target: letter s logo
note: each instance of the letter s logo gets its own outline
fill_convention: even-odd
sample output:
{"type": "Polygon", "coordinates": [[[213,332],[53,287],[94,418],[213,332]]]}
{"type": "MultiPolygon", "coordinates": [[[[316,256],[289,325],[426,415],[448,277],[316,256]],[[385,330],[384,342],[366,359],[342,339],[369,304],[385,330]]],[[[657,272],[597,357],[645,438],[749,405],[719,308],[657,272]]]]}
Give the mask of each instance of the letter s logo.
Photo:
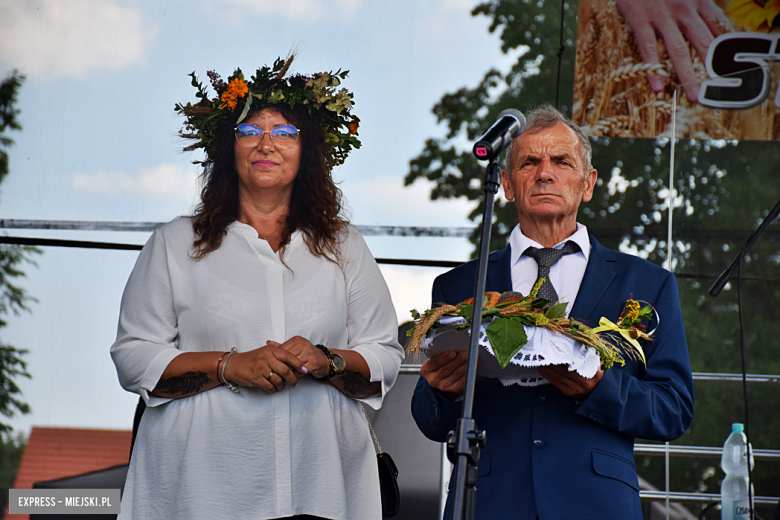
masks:
{"type": "Polygon", "coordinates": [[[778,58],[774,55],[779,35],[768,35],[757,33],[727,33],[716,38],[710,46],[707,54],[706,63],[707,72],[711,79],[703,81],[700,88],[699,99],[702,105],[714,108],[746,109],[761,103],[767,98],[771,81],[766,61],[778,58]]]}

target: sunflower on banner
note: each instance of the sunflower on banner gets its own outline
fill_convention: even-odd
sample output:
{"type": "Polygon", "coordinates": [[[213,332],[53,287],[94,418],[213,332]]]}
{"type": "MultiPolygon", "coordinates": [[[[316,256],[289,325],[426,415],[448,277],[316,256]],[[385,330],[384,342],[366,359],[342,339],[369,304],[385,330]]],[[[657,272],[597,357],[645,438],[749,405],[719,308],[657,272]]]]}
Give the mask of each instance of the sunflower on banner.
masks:
{"type": "Polygon", "coordinates": [[[728,6],[728,14],[733,19],[735,24],[754,32],[761,32],[768,33],[773,28],[775,20],[780,12],[780,0],[732,0],[728,6]]]}

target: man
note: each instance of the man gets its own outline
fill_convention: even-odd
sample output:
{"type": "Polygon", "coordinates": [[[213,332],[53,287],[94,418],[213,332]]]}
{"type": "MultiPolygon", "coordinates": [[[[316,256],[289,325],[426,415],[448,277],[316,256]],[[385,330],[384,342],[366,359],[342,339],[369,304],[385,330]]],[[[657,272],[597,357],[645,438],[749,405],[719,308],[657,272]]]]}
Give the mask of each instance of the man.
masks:
{"type": "MultiPolygon", "coordinates": [[[[671,273],[642,259],[612,251],[600,245],[576,219],[580,203],[590,201],[598,173],[590,165],[591,149],[588,139],[577,126],[552,107],[544,107],[529,114],[527,129],[507,151],[507,170],[502,171],[502,184],[507,198],[516,202],[519,224],[511,234],[508,247],[489,256],[486,290],[502,292],[514,290],[528,295],[537,278],[537,262],[525,253],[529,247],[562,249],[568,241],[576,244],[551,267],[548,277],[571,316],[594,327],[602,316],[616,321],[628,296],[653,306],[661,319],[649,325],[656,329],[652,340],[643,344],[647,362],[627,357],[625,367],[617,365],[586,380],[563,364],[538,368],[539,373],[551,383],[537,387],[505,386],[497,379],[477,377],[473,417],[488,436],[478,466],[477,519],[548,520],[642,520],[632,446],[636,437],[664,441],[679,438],[689,426],[693,413],[693,384],[676,283],[671,273]]],[[[444,352],[425,361],[412,403],[412,413],[421,431],[432,440],[444,442],[448,431],[454,429],[462,408],[459,397],[465,388],[466,353],[444,352]]],[[[438,277],[433,285],[433,303],[456,304],[473,296],[477,265],[472,261],[438,277]]],[[[451,492],[445,519],[451,517],[451,492]]]]}

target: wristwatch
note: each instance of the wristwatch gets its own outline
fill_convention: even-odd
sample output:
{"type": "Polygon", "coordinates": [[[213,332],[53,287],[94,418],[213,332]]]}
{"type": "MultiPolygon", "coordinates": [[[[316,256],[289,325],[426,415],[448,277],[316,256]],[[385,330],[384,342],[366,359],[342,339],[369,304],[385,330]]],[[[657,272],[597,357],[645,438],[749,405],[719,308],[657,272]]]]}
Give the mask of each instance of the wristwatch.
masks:
{"type": "Polygon", "coordinates": [[[340,355],[332,351],[326,347],[320,344],[315,345],[315,347],[320,349],[328,357],[330,368],[328,375],[315,379],[326,381],[338,375],[343,375],[346,371],[346,364],[344,358],[340,355]]]}

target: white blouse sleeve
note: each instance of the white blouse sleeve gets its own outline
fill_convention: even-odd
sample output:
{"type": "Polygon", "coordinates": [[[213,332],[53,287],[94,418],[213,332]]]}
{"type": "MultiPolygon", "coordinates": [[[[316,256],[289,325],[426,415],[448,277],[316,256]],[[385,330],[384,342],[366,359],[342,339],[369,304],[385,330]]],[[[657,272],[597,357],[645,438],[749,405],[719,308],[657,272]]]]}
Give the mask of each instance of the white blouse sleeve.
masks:
{"type": "Polygon", "coordinates": [[[344,249],[345,258],[344,271],[348,300],[347,330],[348,334],[348,348],[354,350],[362,355],[369,367],[371,375],[370,382],[381,382],[381,394],[360,400],[375,409],[379,409],[386,394],[395,383],[403,356],[403,348],[398,342],[398,330],[396,314],[388,288],[376,262],[363,239],[355,229],[350,226],[344,249]]]}
{"type": "Polygon", "coordinates": [[[116,341],[111,348],[111,354],[117,370],[120,383],[124,389],[140,394],[149,406],[157,406],[171,400],[148,395],[154,389],[168,364],[182,352],[177,348],[178,322],[174,306],[167,260],[167,249],[163,232],[159,230],[154,233],[141,252],[123,293],[116,341]]]}

